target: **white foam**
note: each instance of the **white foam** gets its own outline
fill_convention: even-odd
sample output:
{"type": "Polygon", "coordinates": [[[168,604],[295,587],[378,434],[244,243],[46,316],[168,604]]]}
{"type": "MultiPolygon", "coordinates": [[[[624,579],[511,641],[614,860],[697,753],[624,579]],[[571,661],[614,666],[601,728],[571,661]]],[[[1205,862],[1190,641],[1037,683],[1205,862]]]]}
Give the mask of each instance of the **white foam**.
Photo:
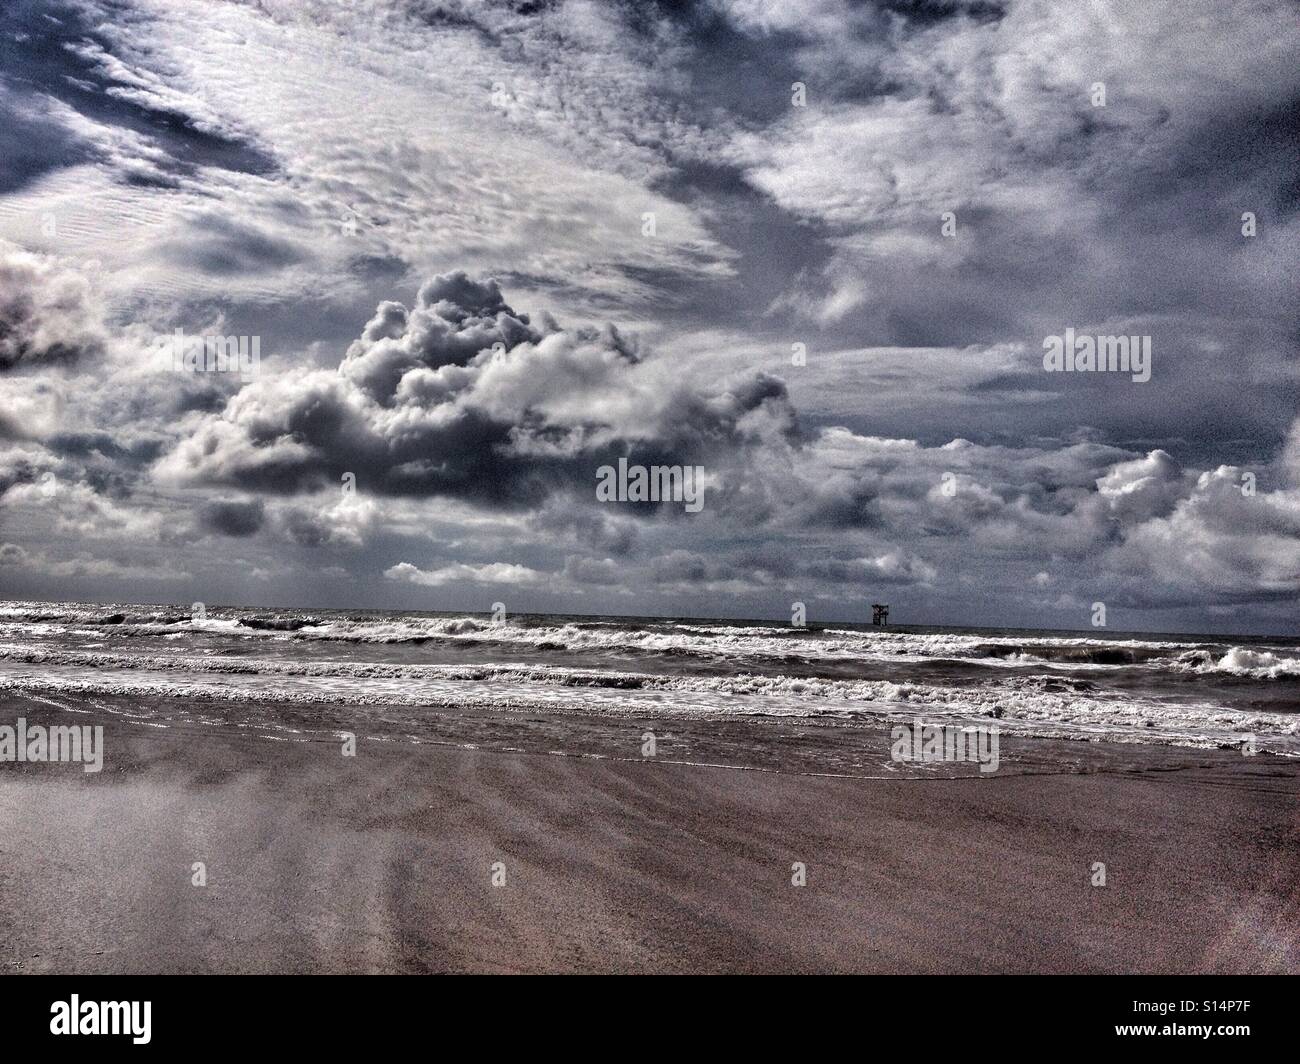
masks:
{"type": "Polygon", "coordinates": [[[917,714],[964,722],[990,723],[1014,733],[1198,746],[1237,746],[1250,734],[1262,750],[1300,755],[1299,716],[1285,714],[1245,712],[1207,703],[1058,690],[1060,682],[1048,678],[1007,676],[966,685],[754,675],[688,676],[511,663],[476,666],[297,661],[209,656],[161,657],[0,646],[0,688],[189,699],[408,706],[424,705],[470,707],[499,712],[547,709],[606,715],[685,715],[704,719],[763,716],[874,722],[908,719],[917,714]]]}
{"type": "Polygon", "coordinates": [[[1270,680],[1300,678],[1300,657],[1289,657],[1269,651],[1234,646],[1217,659],[1205,651],[1191,653],[1175,664],[1176,668],[1203,674],[1221,673],[1245,677],[1270,680]]]}

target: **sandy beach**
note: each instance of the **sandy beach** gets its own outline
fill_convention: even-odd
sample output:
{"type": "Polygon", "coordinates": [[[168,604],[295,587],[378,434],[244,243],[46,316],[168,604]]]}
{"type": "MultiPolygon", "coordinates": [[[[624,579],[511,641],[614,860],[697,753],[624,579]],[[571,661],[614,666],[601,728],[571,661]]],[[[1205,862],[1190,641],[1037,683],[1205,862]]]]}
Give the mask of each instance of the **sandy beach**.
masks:
{"type": "MultiPolygon", "coordinates": [[[[106,726],[104,771],[90,775],[71,765],[0,765],[0,971],[17,972],[1300,972],[1299,772],[1287,759],[1188,749],[1087,747],[1088,758],[1064,772],[1035,768],[962,779],[864,779],[363,740],[355,758],[343,758],[333,742],[274,741],[239,729],[161,729],[115,719],[106,726]],[[1094,862],[1106,864],[1107,886],[1090,885],[1094,862]],[[807,886],[791,885],[794,862],[806,865],[807,886]],[[193,885],[195,861],[205,865],[207,885],[193,885]]],[[[45,724],[86,722],[27,702],[21,711],[45,724]]]]}

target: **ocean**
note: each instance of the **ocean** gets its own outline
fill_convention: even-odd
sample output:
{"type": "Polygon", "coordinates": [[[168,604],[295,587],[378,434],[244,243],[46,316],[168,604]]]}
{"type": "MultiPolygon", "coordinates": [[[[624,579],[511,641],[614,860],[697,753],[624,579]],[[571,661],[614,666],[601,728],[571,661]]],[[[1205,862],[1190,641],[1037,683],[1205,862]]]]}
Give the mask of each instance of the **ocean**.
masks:
{"type": "Polygon", "coordinates": [[[1118,633],[835,624],[800,628],[770,622],[519,614],[497,623],[484,614],[209,607],[197,618],[181,606],[10,602],[0,605],[0,690],[14,697],[154,728],[240,727],[266,739],[334,742],[342,732],[377,741],[425,742],[585,756],[640,757],[648,734],[667,743],[660,756],[758,767],[778,765],[831,774],[894,770],[880,741],[881,730],[897,723],[996,727],[1009,740],[1050,739],[1056,752],[1075,742],[1234,749],[1300,757],[1300,639],[1137,635],[1118,633]]]}

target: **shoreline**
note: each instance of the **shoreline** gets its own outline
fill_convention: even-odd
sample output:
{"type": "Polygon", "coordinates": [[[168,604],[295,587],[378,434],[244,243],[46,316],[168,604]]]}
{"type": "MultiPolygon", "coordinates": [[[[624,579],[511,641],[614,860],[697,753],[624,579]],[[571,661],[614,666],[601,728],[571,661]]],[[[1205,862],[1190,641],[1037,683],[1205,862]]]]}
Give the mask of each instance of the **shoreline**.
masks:
{"type": "MultiPolygon", "coordinates": [[[[1300,972],[1300,804],[1300,767],[1288,759],[1204,750],[1089,746],[1087,762],[968,778],[863,779],[658,762],[367,740],[348,759],[332,741],[273,741],[237,727],[160,729],[110,717],[103,773],[86,774],[76,765],[0,765],[0,970],[8,972],[1300,972]],[[1095,862],[1106,864],[1107,886],[1090,885],[1095,862]],[[791,885],[793,863],[806,866],[806,886],[791,885]],[[202,861],[207,885],[192,885],[193,864],[202,861]]],[[[87,723],[85,715],[26,707],[49,723],[87,723]]]]}

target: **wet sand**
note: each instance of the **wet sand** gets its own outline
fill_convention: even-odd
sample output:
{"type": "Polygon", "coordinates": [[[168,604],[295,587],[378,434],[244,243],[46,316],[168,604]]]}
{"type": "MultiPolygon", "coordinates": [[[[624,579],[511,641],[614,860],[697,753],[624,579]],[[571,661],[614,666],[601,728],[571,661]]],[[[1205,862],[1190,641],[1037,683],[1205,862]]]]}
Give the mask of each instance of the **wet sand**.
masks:
{"type": "MultiPolygon", "coordinates": [[[[1087,766],[966,778],[861,779],[362,740],[356,758],[343,758],[338,743],[276,741],[236,728],[161,729],[112,720],[104,772],[92,776],[71,765],[0,765],[0,972],[1298,972],[1300,959],[1300,767],[1276,757],[1162,748],[1088,748],[1087,766]],[[1106,887],[1090,885],[1094,861],[1106,864],[1106,887]],[[791,885],[793,863],[807,866],[807,886],[791,885]],[[207,886],[192,885],[194,862],[206,865],[207,886]]],[[[84,717],[28,707],[33,723],[89,723],[84,717]]]]}

